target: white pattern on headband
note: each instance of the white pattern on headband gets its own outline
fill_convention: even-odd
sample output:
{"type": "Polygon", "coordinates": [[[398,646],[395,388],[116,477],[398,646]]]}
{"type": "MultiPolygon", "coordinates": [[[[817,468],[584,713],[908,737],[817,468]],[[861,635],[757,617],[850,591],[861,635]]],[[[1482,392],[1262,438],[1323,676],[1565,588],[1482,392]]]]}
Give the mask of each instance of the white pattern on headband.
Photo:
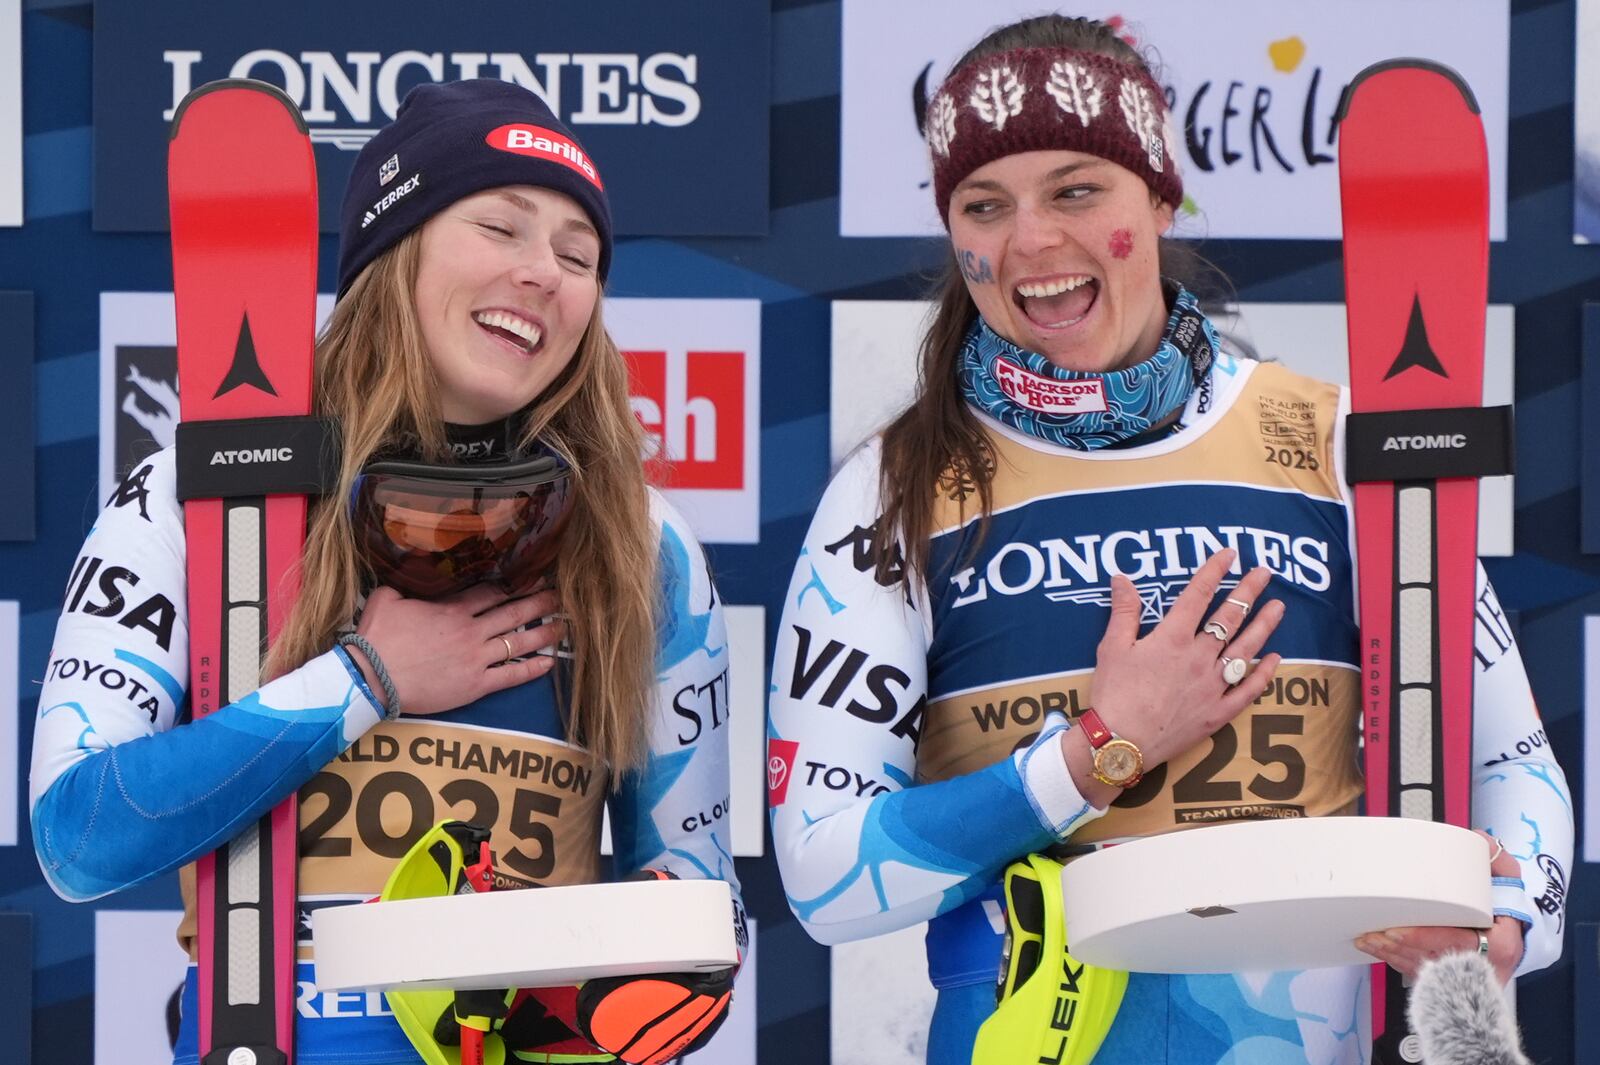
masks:
{"type": "Polygon", "coordinates": [[[997,132],[1001,132],[1009,118],[1020,114],[1026,89],[1009,66],[1003,65],[988,70],[979,76],[970,98],[970,104],[982,119],[992,125],[997,132]]]}
{"type": "Polygon", "coordinates": [[[1100,84],[1090,69],[1064,60],[1058,60],[1052,64],[1045,88],[1064,113],[1076,116],[1084,127],[1088,126],[1091,120],[1099,116],[1102,110],[1103,96],[1100,84]]]}
{"type": "Polygon", "coordinates": [[[1121,83],[1119,98],[1120,106],[1128,127],[1138,138],[1147,155],[1150,165],[1156,173],[1164,172],[1165,144],[1161,128],[1161,118],[1147,86],[1126,77],[1121,83]]]}
{"type": "Polygon", "coordinates": [[[940,92],[935,97],[929,107],[926,119],[926,137],[931,149],[938,155],[947,157],[956,134],[956,110],[954,102],[946,92],[940,92]]]}

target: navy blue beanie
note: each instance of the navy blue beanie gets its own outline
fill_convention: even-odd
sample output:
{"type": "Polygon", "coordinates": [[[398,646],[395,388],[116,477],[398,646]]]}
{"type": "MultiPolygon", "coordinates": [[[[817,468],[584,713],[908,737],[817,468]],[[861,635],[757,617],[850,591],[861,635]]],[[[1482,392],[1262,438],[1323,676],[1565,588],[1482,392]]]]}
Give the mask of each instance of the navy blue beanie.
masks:
{"type": "Polygon", "coordinates": [[[601,237],[597,276],[603,283],[608,273],[612,250],[612,224],[606,193],[596,166],[578,142],[534,92],[497,79],[472,79],[448,83],[419,85],[406,95],[393,122],[379,131],[359,152],[346,188],[341,215],[338,292],[341,296],[369,263],[438,212],[467,195],[506,185],[533,185],[564,193],[583,207],[601,237]]]}

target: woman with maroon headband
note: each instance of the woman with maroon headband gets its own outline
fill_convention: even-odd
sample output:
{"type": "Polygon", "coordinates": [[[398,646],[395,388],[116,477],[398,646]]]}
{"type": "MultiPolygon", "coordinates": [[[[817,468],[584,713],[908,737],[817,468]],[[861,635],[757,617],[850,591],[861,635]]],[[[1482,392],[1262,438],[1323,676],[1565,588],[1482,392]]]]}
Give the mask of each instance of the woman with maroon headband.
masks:
{"type": "MultiPolygon", "coordinates": [[[[927,1054],[931,1064],[966,1065],[995,1006],[1007,914],[999,884],[1010,863],[1035,851],[1080,852],[1109,843],[1223,821],[1355,813],[1362,791],[1351,503],[1340,469],[1347,398],[1339,388],[1226,353],[1164,238],[1184,195],[1165,94],[1143,58],[1102,22],[1048,15],[995,30],[964,55],[929,100],[925,123],[937,207],[950,235],[951,259],[922,348],[920,387],[909,408],[844,463],[821,502],[794,574],[775,654],[770,746],[774,844],[790,905],[810,933],[825,944],[869,937],[928,920],[928,974],[939,993],[927,1054]],[[1287,430],[1296,449],[1286,464],[1275,446],[1287,430]]],[[[1360,946],[1407,975],[1425,958],[1462,950],[1486,952],[1502,978],[1548,965],[1560,952],[1561,873],[1571,855],[1571,798],[1546,745],[1500,761],[1540,727],[1519,657],[1514,647],[1478,661],[1475,765],[1473,815],[1504,842],[1493,856],[1494,928],[1409,928],[1364,938],[1360,946]]],[[[1371,1052],[1366,966],[1308,972],[1201,976],[1131,975],[1095,1064],[1364,1063],[1371,1052]]],[[[1034,1023],[1044,1032],[1096,1011],[1052,997],[1034,1023]]],[[[1038,943],[1016,938],[1013,955],[1037,954],[1038,943]]]]}

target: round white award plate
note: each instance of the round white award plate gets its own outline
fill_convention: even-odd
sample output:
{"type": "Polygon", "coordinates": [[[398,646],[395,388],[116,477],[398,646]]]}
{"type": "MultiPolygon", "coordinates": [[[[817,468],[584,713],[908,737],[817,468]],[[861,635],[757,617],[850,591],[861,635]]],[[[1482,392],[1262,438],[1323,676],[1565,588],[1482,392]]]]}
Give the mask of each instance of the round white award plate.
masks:
{"type": "Polygon", "coordinates": [[[497,891],[482,894],[334,906],[317,910],[312,915],[316,984],[319,990],[380,989],[418,990],[556,986],[598,977],[721,969],[737,963],[730,886],[719,880],[644,881],[497,891]]]}
{"type": "Polygon", "coordinates": [[[1137,840],[1098,851],[1067,863],[1062,876],[1065,916],[1073,957],[1095,965],[1138,972],[1199,973],[1293,970],[1370,963],[1375,959],[1355,949],[1352,941],[1363,933],[1401,926],[1487,927],[1493,922],[1487,844],[1471,831],[1451,825],[1400,818],[1320,817],[1211,826],[1137,840]]]}

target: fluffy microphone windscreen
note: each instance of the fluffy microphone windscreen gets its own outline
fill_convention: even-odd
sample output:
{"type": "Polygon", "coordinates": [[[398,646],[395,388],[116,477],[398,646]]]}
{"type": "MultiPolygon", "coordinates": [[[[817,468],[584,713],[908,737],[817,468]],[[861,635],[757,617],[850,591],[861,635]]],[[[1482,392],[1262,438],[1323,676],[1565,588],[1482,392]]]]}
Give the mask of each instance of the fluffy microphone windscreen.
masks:
{"type": "Polygon", "coordinates": [[[1499,982],[1487,959],[1475,953],[1455,953],[1423,964],[1411,990],[1408,1012],[1411,1027],[1418,1040],[1423,1065],[1530,1065],[1521,1049],[1518,1031],[1499,982]]]}

